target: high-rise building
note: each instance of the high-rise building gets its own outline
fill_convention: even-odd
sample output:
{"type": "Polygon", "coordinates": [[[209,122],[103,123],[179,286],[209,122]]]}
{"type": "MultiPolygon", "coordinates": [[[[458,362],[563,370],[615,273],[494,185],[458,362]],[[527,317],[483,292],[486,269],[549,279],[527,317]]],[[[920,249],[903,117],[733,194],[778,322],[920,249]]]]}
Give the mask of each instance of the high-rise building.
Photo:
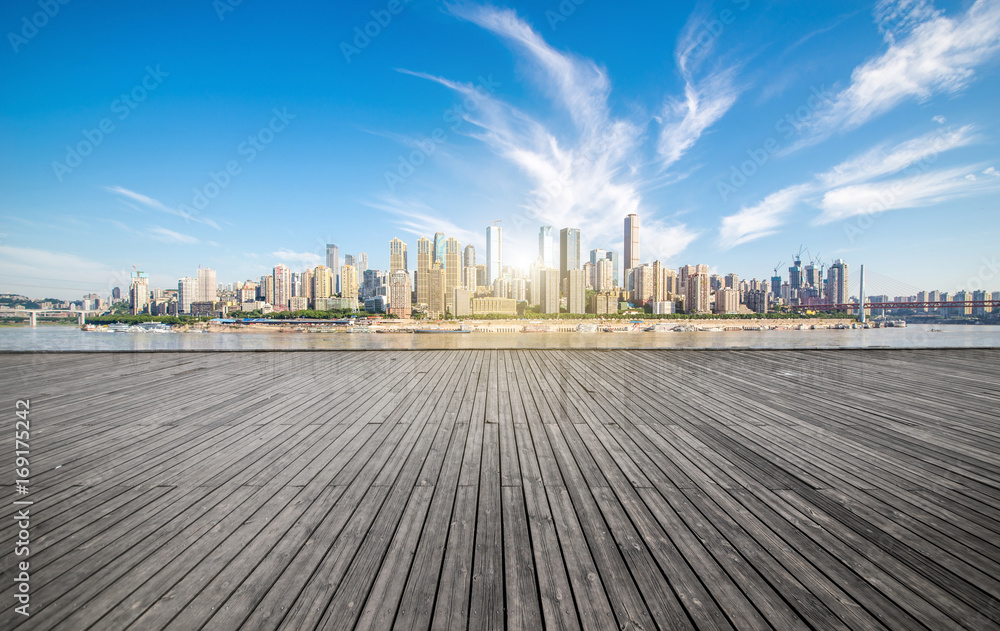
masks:
{"type": "Polygon", "coordinates": [[[486,266],[487,276],[485,285],[491,285],[495,279],[501,275],[502,257],[502,228],[497,225],[492,225],[487,227],[486,233],[487,247],[487,261],[486,266]]]}
{"type": "Polygon", "coordinates": [[[724,284],[725,288],[734,289],[739,289],[740,280],[738,275],[734,273],[730,273],[725,276],[724,284]]]}
{"type": "Polygon", "coordinates": [[[416,282],[417,304],[427,306],[429,301],[429,283],[428,274],[432,268],[433,262],[433,242],[425,237],[421,237],[417,243],[417,263],[416,282]]]}
{"type": "MultiPolygon", "coordinates": [[[[411,316],[411,282],[409,273],[403,267],[389,273],[389,313],[403,319],[409,319],[411,316]]],[[[405,244],[403,250],[405,257],[405,244]]]]}
{"type": "Polygon", "coordinates": [[[548,314],[552,313],[557,314],[560,312],[560,288],[561,282],[559,269],[555,268],[543,268],[541,272],[540,312],[548,314]]]}
{"type": "MultiPolygon", "coordinates": [[[[640,265],[639,246],[639,219],[638,215],[633,213],[628,215],[625,219],[624,224],[624,271],[627,276],[629,270],[640,265]]],[[[625,289],[631,289],[629,286],[625,289]]]]}
{"type": "Polygon", "coordinates": [[[538,255],[545,267],[556,267],[556,255],[554,251],[553,230],[552,226],[541,226],[539,234],[539,251],[538,255]]]}
{"type": "Polygon", "coordinates": [[[445,270],[438,263],[434,263],[432,268],[426,273],[427,283],[427,297],[426,310],[428,318],[440,318],[445,314],[446,308],[446,302],[445,289],[446,281],[445,270]]]}
{"type": "Polygon", "coordinates": [[[531,264],[529,272],[529,288],[527,299],[530,305],[541,305],[541,298],[543,279],[543,272],[546,268],[541,256],[535,262],[531,264]]]}
{"type": "Polygon", "coordinates": [[[585,272],[580,269],[568,269],[567,312],[573,314],[582,314],[586,312],[586,289],[585,272]]]}
{"type": "Polygon", "coordinates": [[[366,300],[380,296],[384,297],[388,297],[389,274],[381,270],[366,269],[362,274],[361,287],[361,297],[366,300]]]}
{"type": "Polygon", "coordinates": [[[308,303],[312,303],[313,299],[313,270],[307,269],[300,273],[299,288],[299,295],[306,298],[308,303]]]}
{"type": "Polygon", "coordinates": [[[612,262],[612,282],[614,287],[621,287],[621,282],[620,269],[619,252],[612,250],[608,250],[606,253],[606,258],[612,262]]]}
{"type": "Polygon", "coordinates": [[[330,269],[334,276],[334,285],[332,290],[335,294],[340,292],[340,278],[339,276],[340,266],[339,247],[335,244],[327,244],[326,249],[326,267],[330,269]]]}
{"type": "Polygon", "coordinates": [[[560,264],[559,266],[561,279],[568,279],[568,270],[575,269],[580,269],[581,263],[581,239],[580,230],[575,228],[564,228],[560,230],[560,249],[559,254],[560,264]]]}
{"type": "Polygon", "coordinates": [[[739,306],[739,291],[734,288],[726,287],[717,290],[715,293],[715,313],[720,314],[733,314],[738,312],[739,306]]]}
{"type": "Polygon", "coordinates": [[[583,271],[585,272],[585,276],[587,289],[593,289],[596,285],[596,265],[588,261],[583,264],[583,271]]]}
{"type": "Polygon", "coordinates": [[[141,314],[148,311],[150,303],[150,294],[148,280],[148,274],[141,271],[134,271],[131,277],[131,282],[129,291],[130,313],[133,315],[141,314]]]}
{"type": "Polygon", "coordinates": [[[461,254],[461,247],[459,241],[453,237],[449,237],[443,241],[444,251],[444,260],[443,265],[446,277],[445,284],[446,306],[452,305],[455,297],[454,289],[460,287],[462,279],[462,268],[460,264],[461,254]]]}
{"type": "Polygon", "coordinates": [[[654,301],[656,278],[656,270],[653,265],[640,265],[632,268],[631,272],[633,279],[632,302],[638,307],[654,301]]]}
{"type": "Polygon", "coordinates": [[[466,289],[474,293],[477,288],[477,267],[473,265],[471,266],[467,266],[463,268],[463,279],[462,286],[466,289]]]}
{"type": "Polygon", "coordinates": [[[329,298],[333,296],[334,282],[334,277],[331,270],[322,264],[313,269],[313,300],[329,298]]]}
{"type": "MultiPolygon", "coordinates": [[[[357,261],[355,256],[351,254],[345,254],[344,259],[344,265],[350,265],[356,269],[357,269],[357,261]]],[[[342,282],[343,285],[343,279],[342,282]]]]}
{"type": "Polygon", "coordinates": [[[113,288],[112,293],[112,300],[116,301],[120,301],[121,299],[121,288],[117,286],[113,288]]]}
{"type": "Polygon", "coordinates": [[[486,278],[488,277],[487,266],[484,264],[476,264],[476,280],[477,286],[488,286],[492,283],[486,278]]]}
{"type": "Polygon", "coordinates": [[[349,300],[349,308],[353,311],[358,310],[358,293],[359,287],[357,269],[352,265],[346,264],[341,267],[342,298],[349,300]]]}
{"type": "Polygon", "coordinates": [[[440,263],[441,267],[445,269],[445,234],[442,232],[438,232],[434,234],[433,245],[433,250],[432,263],[440,263]]]}
{"type": "Polygon", "coordinates": [[[362,252],[358,254],[357,261],[357,265],[358,269],[359,277],[363,277],[364,272],[369,269],[369,262],[367,253],[362,252]]]}
{"type": "Polygon", "coordinates": [[[710,311],[710,280],[708,275],[704,273],[697,273],[688,275],[688,287],[687,294],[685,298],[685,308],[687,312],[696,314],[707,313],[710,311]]]}
{"type": "Polygon", "coordinates": [[[177,313],[189,314],[191,311],[191,303],[200,301],[199,282],[197,278],[183,277],[178,280],[177,313]]]}
{"type": "Polygon", "coordinates": [[[510,298],[511,298],[519,302],[527,301],[526,288],[527,283],[525,278],[515,278],[511,280],[510,289],[510,298]]]}
{"type": "Polygon", "coordinates": [[[594,287],[597,292],[604,293],[612,291],[618,284],[614,282],[613,273],[613,262],[607,258],[602,258],[597,260],[595,276],[595,283],[594,287]]]}
{"type": "Polygon", "coordinates": [[[678,284],[677,273],[675,270],[668,268],[663,268],[661,273],[663,290],[667,300],[671,300],[678,294],[678,284]]]}
{"type": "Polygon", "coordinates": [[[471,243],[465,247],[464,251],[462,267],[475,267],[476,263],[476,253],[475,248],[471,243]]]}
{"type": "Polygon", "coordinates": [[[203,269],[199,267],[197,274],[198,286],[197,302],[213,302],[218,300],[216,271],[207,268],[203,269]]]}
{"type": "Polygon", "coordinates": [[[271,303],[276,311],[283,311],[288,309],[289,304],[288,300],[292,297],[291,288],[291,273],[289,268],[282,264],[278,264],[273,268],[274,290],[274,302],[271,303]]]}
{"type": "Polygon", "coordinates": [[[825,300],[830,304],[846,304],[849,297],[849,275],[848,264],[841,259],[836,259],[827,272],[825,300]]]}
{"type": "Polygon", "coordinates": [[[407,258],[407,245],[398,238],[394,238],[390,243],[390,266],[389,270],[390,274],[400,270],[408,271],[407,258]]]}

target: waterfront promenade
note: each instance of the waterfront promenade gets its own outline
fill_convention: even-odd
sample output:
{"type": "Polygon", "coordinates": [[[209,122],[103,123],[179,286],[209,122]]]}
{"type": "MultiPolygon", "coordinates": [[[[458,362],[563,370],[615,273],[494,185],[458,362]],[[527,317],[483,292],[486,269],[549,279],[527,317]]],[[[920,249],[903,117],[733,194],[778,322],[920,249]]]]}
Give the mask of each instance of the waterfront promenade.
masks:
{"type": "Polygon", "coordinates": [[[0,389],[8,418],[0,459],[5,506],[0,527],[3,579],[1,629],[541,629],[998,629],[1000,617],[1000,349],[854,350],[490,350],[86,353],[0,353],[0,389]],[[14,614],[15,538],[11,499],[30,499],[30,618],[14,614]],[[14,494],[14,430],[16,399],[30,399],[30,494],[14,494]]]}

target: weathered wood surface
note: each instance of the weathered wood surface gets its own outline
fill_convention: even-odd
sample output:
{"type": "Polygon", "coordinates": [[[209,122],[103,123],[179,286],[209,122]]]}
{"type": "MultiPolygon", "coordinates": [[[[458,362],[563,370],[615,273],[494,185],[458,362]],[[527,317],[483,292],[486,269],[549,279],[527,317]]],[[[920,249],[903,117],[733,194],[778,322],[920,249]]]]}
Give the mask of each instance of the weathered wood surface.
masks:
{"type": "Polygon", "coordinates": [[[7,408],[9,438],[0,454],[1,487],[7,500],[0,530],[4,594],[1,629],[577,629],[1000,629],[1000,350],[838,350],[834,351],[524,350],[177,353],[0,354],[0,399],[7,408]],[[14,612],[15,499],[30,499],[30,618],[14,612]],[[14,485],[14,401],[30,398],[30,494],[17,496],[14,485]]]}

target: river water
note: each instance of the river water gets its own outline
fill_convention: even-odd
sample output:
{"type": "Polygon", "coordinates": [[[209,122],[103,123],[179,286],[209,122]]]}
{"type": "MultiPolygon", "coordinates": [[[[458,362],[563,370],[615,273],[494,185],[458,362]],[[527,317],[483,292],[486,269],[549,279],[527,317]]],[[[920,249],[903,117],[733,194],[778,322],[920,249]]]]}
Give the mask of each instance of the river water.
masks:
{"type": "Polygon", "coordinates": [[[76,326],[0,327],[0,351],[14,351],[255,350],[492,349],[595,348],[797,348],[880,347],[903,348],[936,347],[1000,347],[1000,326],[936,324],[882,329],[661,332],[611,333],[480,333],[458,334],[362,333],[283,333],[271,331],[201,333],[112,333],[81,330],[76,326]]]}

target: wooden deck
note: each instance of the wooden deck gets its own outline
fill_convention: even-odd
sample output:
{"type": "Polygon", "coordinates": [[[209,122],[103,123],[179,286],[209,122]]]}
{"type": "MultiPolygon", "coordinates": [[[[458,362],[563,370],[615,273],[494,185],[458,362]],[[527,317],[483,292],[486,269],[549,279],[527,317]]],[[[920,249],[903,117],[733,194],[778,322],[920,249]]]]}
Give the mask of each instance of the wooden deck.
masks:
{"type": "Polygon", "coordinates": [[[0,354],[7,433],[0,459],[6,508],[0,516],[4,576],[2,629],[500,629],[1000,629],[1000,350],[682,351],[623,350],[0,354]],[[15,511],[10,499],[31,499],[30,618],[13,612],[15,511]],[[30,494],[14,495],[14,401],[31,398],[30,494]]]}

